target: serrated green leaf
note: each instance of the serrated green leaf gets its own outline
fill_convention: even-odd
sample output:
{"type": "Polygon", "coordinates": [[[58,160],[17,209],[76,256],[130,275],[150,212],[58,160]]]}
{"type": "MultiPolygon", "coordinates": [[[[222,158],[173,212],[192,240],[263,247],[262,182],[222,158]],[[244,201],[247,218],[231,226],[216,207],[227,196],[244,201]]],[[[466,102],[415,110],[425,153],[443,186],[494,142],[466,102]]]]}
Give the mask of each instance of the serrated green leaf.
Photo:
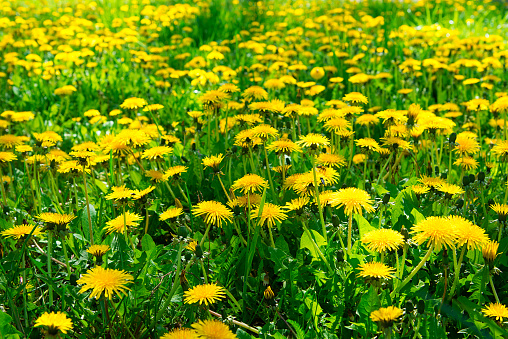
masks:
{"type": "Polygon", "coordinates": [[[284,260],[285,260],[287,255],[281,250],[277,248],[268,247],[268,250],[270,254],[270,259],[274,262],[275,266],[275,271],[278,272],[282,269],[286,269],[287,268],[284,264],[284,260]]]}
{"type": "MultiPolygon", "coordinates": [[[[313,260],[320,260],[320,258],[318,252],[315,248],[313,244],[311,239],[305,231],[302,235],[300,243],[300,249],[301,249],[305,248],[309,250],[313,258],[313,260]]],[[[314,230],[310,230],[311,233],[314,240],[318,247],[325,246],[326,246],[326,242],[324,238],[318,232],[314,230]]]]}

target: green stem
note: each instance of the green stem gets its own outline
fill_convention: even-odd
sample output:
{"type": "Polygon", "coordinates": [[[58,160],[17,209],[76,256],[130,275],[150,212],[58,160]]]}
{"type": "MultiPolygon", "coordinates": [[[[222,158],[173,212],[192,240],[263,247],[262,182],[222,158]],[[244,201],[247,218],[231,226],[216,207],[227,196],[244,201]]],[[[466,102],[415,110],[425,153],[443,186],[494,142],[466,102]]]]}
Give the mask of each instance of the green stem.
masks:
{"type": "Polygon", "coordinates": [[[323,211],[322,206],[320,202],[319,191],[318,187],[316,169],[314,156],[312,153],[311,157],[313,173],[314,185],[316,199],[318,206],[318,211],[322,228],[322,231],[325,242],[328,242],[326,227],[323,216],[323,211]]]}
{"type": "Polygon", "coordinates": [[[202,248],[205,240],[208,236],[208,234],[212,225],[212,223],[208,223],[207,226],[207,227],[203,236],[199,244],[200,248],[201,246],[202,248]]]}
{"type": "Polygon", "coordinates": [[[489,278],[490,285],[492,289],[494,295],[497,303],[500,303],[500,301],[494,285],[493,280],[491,275],[489,278]]]}
{"type": "Polygon", "coordinates": [[[316,251],[321,259],[325,264],[329,272],[332,275],[332,277],[334,272],[329,263],[320,249],[313,239],[312,235],[306,225],[302,220],[302,224],[304,231],[308,237],[310,239],[313,246],[316,251]]]}
{"type": "Polygon", "coordinates": [[[449,296],[449,298],[452,298],[453,296],[459,280],[460,270],[465,252],[466,248],[466,246],[463,246],[461,253],[458,260],[457,264],[455,268],[455,274],[454,279],[451,290],[449,296]]]}
{"type": "Polygon", "coordinates": [[[269,234],[270,239],[271,247],[275,248],[275,245],[273,237],[272,231],[270,226],[268,226],[269,234]]]}
{"type": "Polygon", "coordinates": [[[432,253],[434,248],[434,244],[432,244],[426,254],[419,263],[396,289],[392,292],[392,296],[393,296],[397,293],[408,283],[409,283],[416,273],[421,269],[432,253]]]}
{"type": "Polygon", "coordinates": [[[71,273],[70,269],[69,258],[66,244],[66,240],[64,235],[62,235],[61,238],[62,246],[64,253],[65,263],[66,261],[66,266],[68,277],[70,280],[71,273]]]}
{"type": "Polygon", "coordinates": [[[20,255],[22,255],[23,275],[23,301],[25,322],[25,326],[27,329],[29,325],[28,320],[27,301],[27,294],[26,287],[27,283],[26,272],[27,267],[26,262],[26,256],[24,252],[20,255]]]}
{"type": "Polygon", "coordinates": [[[204,265],[203,260],[200,260],[200,263],[202,270],[205,284],[208,284],[208,280],[206,272],[204,265]]]}
{"type": "Polygon", "coordinates": [[[273,197],[277,202],[278,198],[278,197],[276,193],[271,174],[270,168],[267,151],[266,148],[266,144],[265,142],[263,149],[264,147],[264,151],[266,163],[266,167],[267,169],[270,186],[272,193],[273,197]]]}
{"type": "Polygon", "coordinates": [[[376,182],[378,185],[380,181],[380,180],[383,176],[385,168],[388,166],[392,158],[394,153],[392,151],[389,156],[385,164],[381,167],[381,171],[379,176],[376,182]]]}
{"type": "Polygon", "coordinates": [[[2,198],[4,206],[7,206],[6,195],[5,189],[3,181],[3,175],[2,170],[0,165],[0,182],[2,198]]]}
{"type": "MultiPolygon", "coordinates": [[[[177,266],[176,273],[172,288],[169,293],[162,307],[157,313],[155,317],[151,327],[155,327],[156,323],[157,324],[161,317],[163,313],[168,307],[174,294],[175,294],[177,289],[180,285],[181,262],[181,255],[183,248],[183,244],[184,243],[180,242],[177,257],[177,266]]],[[[191,261],[189,261],[188,267],[189,265],[191,261]]]]}
{"type": "Polygon", "coordinates": [[[129,334],[132,339],[136,339],[136,338],[132,333],[126,324],[121,314],[119,313],[118,308],[119,307],[116,307],[112,300],[110,300],[114,309],[115,309],[115,312],[119,318],[122,324],[129,334]]]}
{"type": "Polygon", "coordinates": [[[179,190],[184,198],[187,204],[189,203],[188,197],[187,196],[181,187],[180,183],[177,183],[177,186],[179,190]]]}
{"type": "Polygon", "coordinates": [[[347,249],[349,255],[352,247],[352,212],[349,216],[348,223],[348,230],[347,245],[347,249]]]}
{"type": "MultiPolygon", "coordinates": [[[[89,226],[90,238],[91,245],[94,245],[94,237],[92,225],[90,210],[89,206],[89,201],[87,185],[86,176],[85,166],[83,166],[83,174],[84,188],[86,201],[87,207],[87,214],[89,226]]],[[[77,205],[77,200],[76,203],[77,205]]]]}
{"type": "Polygon", "coordinates": [[[146,235],[148,230],[149,224],[149,212],[147,208],[145,209],[146,211],[146,218],[145,231],[145,235],[146,235]]]}
{"type": "Polygon", "coordinates": [[[47,234],[47,267],[49,279],[48,285],[49,303],[50,308],[54,307],[53,306],[53,290],[51,285],[52,279],[52,270],[51,266],[52,256],[52,247],[53,235],[51,229],[47,234]]]}

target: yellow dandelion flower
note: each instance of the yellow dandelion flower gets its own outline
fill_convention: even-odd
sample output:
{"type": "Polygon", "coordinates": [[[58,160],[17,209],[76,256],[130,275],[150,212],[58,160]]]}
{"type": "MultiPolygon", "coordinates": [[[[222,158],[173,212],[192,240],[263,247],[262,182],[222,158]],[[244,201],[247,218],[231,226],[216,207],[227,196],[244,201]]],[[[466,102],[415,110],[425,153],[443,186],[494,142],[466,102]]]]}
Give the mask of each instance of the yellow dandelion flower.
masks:
{"type": "Polygon", "coordinates": [[[124,218],[124,213],[115,218],[107,222],[105,227],[107,235],[113,232],[124,233],[126,227],[134,227],[139,225],[139,223],[143,218],[142,216],[135,213],[131,213],[130,211],[125,211],[125,221],[124,218]]]}
{"type": "Polygon", "coordinates": [[[282,139],[280,140],[276,140],[267,145],[266,149],[269,151],[274,151],[278,154],[284,154],[289,155],[293,152],[302,152],[302,150],[300,146],[291,140],[287,139],[282,139]]]}
{"type": "Polygon", "coordinates": [[[346,102],[360,103],[367,104],[368,102],[368,98],[362,94],[358,92],[352,92],[347,94],[341,99],[346,102]]]}
{"type": "Polygon", "coordinates": [[[212,224],[216,226],[221,227],[223,222],[227,220],[231,223],[233,215],[232,211],[227,208],[226,206],[219,202],[215,201],[202,201],[193,207],[192,213],[197,216],[203,215],[207,224],[212,224]]]}
{"type": "Polygon", "coordinates": [[[145,99],[134,97],[130,97],[132,98],[125,99],[121,105],[120,106],[121,108],[128,109],[136,109],[141,108],[147,105],[147,103],[145,99]]]}
{"type": "Polygon", "coordinates": [[[204,321],[199,321],[198,323],[194,323],[192,326],[196,331],[201,339],[237,339],[237,336],[230,330],[228,326],[221,322],[217,320],[206,320],[204,321]]]}
{"type": "Polygon", "coordinates": [[[353,214],[353,213],[362,214],[362,207],[368,212],[372,212],[376,209],[371,205],[373,201],[371,199],[370,195],[366,191],[356,188],[349,187],[351,188],[347,188],[339,190],[332,204],[333,207],[344,207],[345,214],[349,216],[353,214]]]}
{"type": "Polygon", "coordinates": [[[313,133],[310,133],[305,136],[302,136],[298,142],[297,140],[297,144],[301,145],[304,147],[308,147],[312,149],[313,150],[327,146],[329,146],[330,142],[328,138],[322,135],[313,133]]]}
{"type": "Polygon", "coordinates": [[[92,245],[85,251],[91,254],[95,257],[99,258],[103,256],[104,254],[110,250],[110,246],[108,245],[92,245]]]}
{"type": "Polygon", "coordinates": [[[454,147],[454,151],[460,154],[461,155],[470,155],[474,154],[478,152],[480,148],[480,146],[476,139],[466,134],[457,134],[456,142],[454,143],[458,144],[454,147]]]}
{"type": "Polygon", "coordinates": [[[198,339],[200,338],[198,334],[197,334],[195,330],[186,328],[182,328],[178,329],[175,329],[168,333],[167,333],[160,337],[160,339],[198,339]]]}
{"type": "Polygon", "coordinates": [[[83,293],[89,290],[93,290],[89,297],[90,298],[96,297],[98,300],[104,292],[104,296],[110,299],[112,298],[113,294],[117,294],[120,298],[122,294],[124,294],[131,289],[125,286],[134,280],[133,276],[121,270],[109,269],[105,269],[100,266],[96,266],[85,273],[77,282],[79,284],[84,284],[78,293],[83,293]]]}
{"type": "Polygon", "coordinates": [[[44,222],[49,224],[66,225],[76,218],[76,216],[67,214],[63,214],[48,212],[44,213],[42,213],[36,216],[37,219],[39,219],[44,222]]]}
{"type": "Polygon", "coordinates": [[[185,300],[184,301],[185,303],[190,304],[199,303],[200,305],[204,303],[207,306],[212,304],[221,299],[225,297],[225,289],[222,287],[215,284],[205,284],[201,285],[198,285],[189,290],[184,293],[185,300]]]}
{"type": "Polygon", "coordinates": [[[380,147],[377,141],[371,138],[363,138],[355,140],[355,144],[361,148],[370,151],[374,151],[376,152],[380,150],[380,147]]]}
{"type": "Polygon", "coordinates": [[[136,191],[125,187],[126,186],[119,186],[115,187],[112,187],[112,192],[109,194],[105,196],[106,200],[112,200],[120,202],[125,202],[129,199],[133,198],[133,197],[136,193],[136,191]]]}
{"type": "Polygon", "coordinates": [[[467,171],[472,170],[474,170],[478,168],[479,164],[475,159],[470,157],[464,156],[464,157],[457,159],[454,163],[454,165],[457,165],[467,171]]]}
{"type": "Polygon", "coordinates": [[[265,203],[260,214],[260,206],[251,211],[251,218],[259,218],[258,224],[262,226],[266,223],[269,228],[275,226],[275,223],[286,219],[287,217],[283,210],[281,206],[269,203],[265,203]]]}
{"type": "Polygon", "coordinates": [[[373,231],[369,232],[362,237],[361,241],[366,244],[366,245],[369,250],[378,252],[393,251],[397,250],[404,242],[404,236],[399,232],[394,230],[388,229],[380,229],[373,231]]]}
{"type": "Polygon", "coordinates": [[[235,181],[231,187],[234,190],[240,190],[243,194],[247,194],[255,192],[260,191],[264,188],[268,188],[268,184],[267,180],[260,176],[256,174],[248,174],[235,181]]]}
{"type": "Polygon", "coordinates": [[[403,315],[403,311],[400,309],[394,306],[390,306],[385,308],[381,308],[375,311],[371,312],[370,317],[373,321],[377,322],[383,327],[388,327],[392,325],[393,321],[397,320],[399,317],[403,315]]]}
{"type": "Polygon", "coordinates": [[[437,185],[436,188],[438,191],[442,192],[451,197],[451,196],[464,193],[464,191],[460,186],[452,184],[444,183],[437,185]]]}
{"type": "Polygon", "coordinates": [[[181,174],[187,172],[187,169],[189,169],[185,166],[179,165],[168,168],[167,171],[165,173],[168,177],[172,177],[173,179],[177,179],[180,175],[181,174]]]}
{"type": "Polygon", "coordinates": [[[152,180],[156,182],[165,182],[168,180],[168,176],[166,176],[163,172],[154,170],[149,170],[145,172],[145,175],[149,177],[152,180]]]}
{"type": "Polygon", "coordinates": [[[449,216],[448,218],[457,231],[457,247],[462,247],[460,246],[466,245],[468,250],[475,249],[481,249],[489,240],[488,236],[482,228],[474,224],[470,221],[460,216],[449,216]]]}
{"type": "Polygon", "coordinates": [[[19,239],[32,233],[32,236],[38,236],[42,234],[42,228],[39,227],[35,225],[25,224],[20,225],[14,226],[5,230],[1,233],[3,236],[7,238],[12,237],[16,239],[19,239]]]}
{"type": "Polygon", "coordinates": [[[383,263],[375,262],[370,262],[368,263],[364,263],[359,266],[359,271],[358,276],[366,278],[384,279],[388,279],[394,277],[395,269],[388,266],[383,263]]]}
{"type": "Polygon", "coordinates": [[[430,187],[429,186],[421,185],[413,185],[412,187],[411,185],[411,189],[418,197],[418,195],[422,195],[429,192],[430,191],[430,187]]]}
{"type": "Polygon", "coordinates": [[[183,213],[183,208],[172,206],[165,211],[159,215],[159,220],[162,221],[175,218],[179,216],[183,213]]]}
{"type": "MultiPolygon", "coordinates": [[[[490,205],[490,207],[493,211],[497,213],[498,217],[498,219],[500,222],[504,222],[507,220],[508,210],[508,205],[504,204],[495,203],[495,204],[490,205]]],[[[507,185],[508,187],[508,182],[507,185]]]]}
{"type": "Polygon", "coordinates": [[[483,244],[482,249],[482,254],[484,258],[487,262],[493,262],[500,253],[497,253],[499,247],[499,243],[496,241],[490,240],[483,244]]]}
{"type": "Polygon", "coordinates": [[[215,156],[209,156],[205,157],[202,161],[202,163],[205,167],[205,168],[209,167],[215,170],[217,170],[224,157],[222,153],[219,154],[215,156]]]}
{"type": "Polygon", "coordinates": [[[165,155],[172,153],[173,149],[172,147],[166,146],[158,146],[150,148],[144,151],[141,157],[143,159],[147,158],[151,160],[158,159],[156,158],[161,158],[165,155]]]}
{"type": "Polygon", "coordinates": [[[66,314],[62,312],[44,312],[35,322],[34,327],[38,327],[42,326],[45,327],[46,331],[49,336],[56,336],[60,331],[65,334],[73,328],[72,320],[68,318],[66,314]]]}
{"type": "Polygon", "coordinates": [[[457,231],[450,220],[449,218],[432,216],[419,222],[415,225],[410,233],[415,234],[413,237],[414,241],[419,245],[421,245],[427,241],[429,246],[434,246],[435,250],[439,252],[442,247],[449,248],[447,247],[454,248],[457,240],[457,231]]]}
{"type": "Polygon", "coordinates": [[[10,152],[0,152],[0,162],[10,162],[17,159],[17,157],[14,153],[10,152]]]}
{"type": "Polygon", "coordinates": [[[499,321],[503,321],[503,318],[508,318],[508,307],[500,303],[490,303],[489,305],[485,307],[482,311],[486,316],[494,318],[499,321]]]}

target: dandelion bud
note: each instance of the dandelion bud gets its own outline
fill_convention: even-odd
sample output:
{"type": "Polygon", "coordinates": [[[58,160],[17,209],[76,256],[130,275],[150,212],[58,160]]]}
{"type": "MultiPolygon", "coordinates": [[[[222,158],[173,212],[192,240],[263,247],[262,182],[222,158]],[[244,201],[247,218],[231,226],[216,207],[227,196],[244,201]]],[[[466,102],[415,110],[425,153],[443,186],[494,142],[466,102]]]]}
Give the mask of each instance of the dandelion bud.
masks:
{"type": "Polygon", "coordinates": [[[75,275],[74,273],[70,275],[70,282],[71,286],[77,286],[77,278],[76,273],[75,275]]]}
{"type": "Polygon", "coordinates": [[[439,167],[440,166],[435,166],[434,171],[435,171],[435,175],[438,176],[440,172],[439,167]]]}
{"type": "Polygon", "coordinates": [[[406,301],[405,307],[406,313],[410,313],[413,312],[414,308],[414,305],[411,300],[407,300],[409,301],[406,301]]]}
{"type": "Polygon", "coordinates": [[[337,262],[341,262],[344,261],[344,254],[342,250],[338,250],[337,253],[337,262]]]}
{"type": "Polygon", "coordinates": [[[424,314],[425,310],[425,301],[423,300],[419,300],[417,306],[417,310],[418,314],[424,314]]]}
{"type": "Polygon", "coordinates": [[[203,256],[203,252],[201,247],[198,243],[195,248],[195,253],[197,258],[202,258],[203,256]]]}
{"type": "Polygon", "coordinates": [[[175,198],[175,206],[178,208],[183,208],[183,207],[180,201],[178,200],[180,199],[175,198]]]}
{"type": "Polygon", "coordinates": [[[462,183],[464,187],[468,186],[470,182],[470,181],[468,176],[464,176],[462,180],[462,183]]]}
{"type": "Polygon", "coordinates": [[[478,173],[478,180],[479,182],[483,182],[485,179],[485,172],[482,171],[478,173]]]}
{"type": "Polygon", "coordinates": [[[442,262],[443,268],[448,268],[449,264],[449,260],[447,250],[445,247],[444,250],[442,252],[442,262]]]}
{"type": "Polygon", "coordinates": [[[332,214],[332,220],[331,220],[334,227],[338,227],[340,224],[340,220],[338,216],[334,214],[333,216],[332,214]]]}
{"type": "Polygon", "coordinates": [[[274,299],[275,295],[270,286],[268,286],[265,290],[263,294],[264,294],[264,298],[268,300],[274,299]]]}
{"type": "Polygon", "coordinates": [[[496,241],[489,240],[482,248],[482,254],[486,263],[489,264],[489,268],[493,262],[496,258],[498,254],[497,251],[498,251],[499,243],[496,241]]]}
{"type": "Polygon", "coordinates": [[[450,144],[454,144],[456,140],[457,136],[457,134],[455,133],[451,133],[453,134],[450,134],[449,138],[449,142],[450,144]]]}
{"type": "Polygon", "coordinates": [[[469,181],[470,183],[474,183],[476,180],[476,178],[474,174],[470,174],[469,177],[469,181]]]}
{"type": "Polygon", "coordinates": [[[459,199],[458,201],[457,199],[456,205],[457,209],[461,209],[462,208],[464,204],[464,200],[463,199],[459,199]]]}
{"type": "Polygon", "coordinates": [[[178,229],[178,235],[179,237],[183,237],[183,238],[187,237],[188,233],[188,231],[186,227],[182,225],[178,229]]]}
{"type": "Polygon", "coordinates": [[[324,77],[325,73],[324,69],[321,67],[316,67],[312,69],[310,73],[311,77],[315,80],[318,80],[324,77]]]}
{"type": "Polygon", "coordinates": [[[383,196],[382,201],[382,202],[384,205],[388,204],[388,203],[390,199],[390,193],[387,193],[383,196]]]}
{"type": "Polygon", "coordinates": [[[404,236],[404,241],[406,242],[408,241],[410,237],[409,238],[409,233],[407,229],[403,226],[401,229],[400,233],[404,236]]]}

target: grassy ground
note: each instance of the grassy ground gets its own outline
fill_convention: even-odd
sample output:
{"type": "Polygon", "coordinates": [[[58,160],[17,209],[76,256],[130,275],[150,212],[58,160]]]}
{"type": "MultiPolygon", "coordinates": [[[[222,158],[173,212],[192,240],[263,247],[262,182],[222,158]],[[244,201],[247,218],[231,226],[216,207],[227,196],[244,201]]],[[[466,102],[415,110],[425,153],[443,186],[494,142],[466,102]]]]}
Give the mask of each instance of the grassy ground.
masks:
{"type": "Polygon", "coordinates": [[[506,275],[508,244],[506,233],[508,182],[506,5],[502,2],[445,1],[363,2],[308,1],[14,1],[0,5],[0,201],[4,212],[0,220],[0,338],[9,338],[319,338],[502,338],[508,336],[505,321],[508,317],[506,275]]]}

